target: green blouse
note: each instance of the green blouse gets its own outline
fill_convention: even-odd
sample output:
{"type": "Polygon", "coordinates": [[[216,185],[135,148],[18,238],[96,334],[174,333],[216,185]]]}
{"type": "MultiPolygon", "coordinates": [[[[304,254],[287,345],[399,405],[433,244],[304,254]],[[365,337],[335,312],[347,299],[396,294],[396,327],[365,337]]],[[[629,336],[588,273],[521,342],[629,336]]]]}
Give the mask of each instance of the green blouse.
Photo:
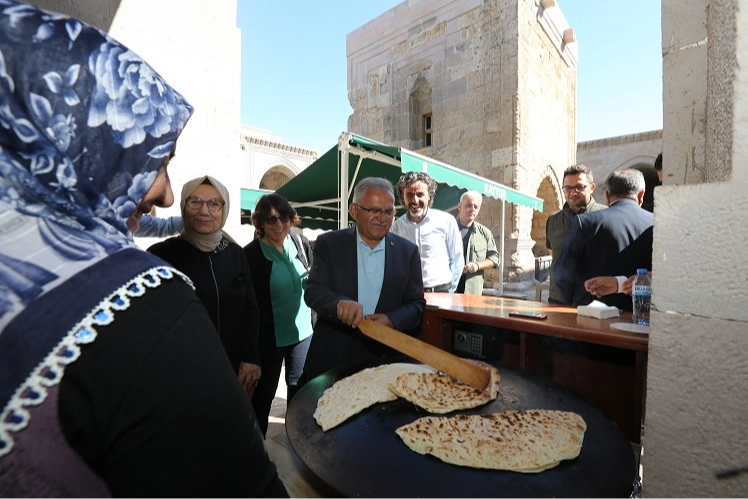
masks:
{"type": "Polygon", "coordinates": [[[275,329],[276,345],[279,347],[292,345],[303,340],[312,334],[311,310],[306,304],[303,298],[307,283],[308,271],[299,259],[296,247],[288,236],[283,244],[284,254],[280,253],[275,247],[271,246],[260,240],[260,246],[264,256],[269,260],[273,262],[270,281],[270,291],[275,329]]]}

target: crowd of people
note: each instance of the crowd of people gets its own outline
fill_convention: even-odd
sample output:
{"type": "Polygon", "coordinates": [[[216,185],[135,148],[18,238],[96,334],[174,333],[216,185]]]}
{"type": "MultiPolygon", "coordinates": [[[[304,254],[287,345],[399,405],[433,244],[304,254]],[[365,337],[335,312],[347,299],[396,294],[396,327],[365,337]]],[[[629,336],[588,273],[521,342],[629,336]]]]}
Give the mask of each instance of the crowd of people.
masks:
{"type": "MultiPolygon", "coordinates": [[[[206,174],[184,183],[179,201],[181,216],[162,219],[151,215],[154,207],[166,207],[175,202],[167,172],[178,138],[194,109],[143,60],[103,32],[79,21],[6,1],[0,11],[0,286],[0,362],[5,373],[0,379],[0,496],[287,496],[287,492],[267,454],[263,439],[283,366],[289,401],[311,379],[343,365],[382,361],[396,352],[362,334],[356,327],[366,318],[417,337],[428,293],[483,294],[485,271],[499,266],[501,259],[491,230],[477,221],[483,201],[480,192],[463,192],[455,216],[433,207],[438,183],[426,173],[404,173],[395,187],[387,178],[367,177],[356,183],[349,211],[354,226],[320,235],[313,246],[296,229],[301,219],[288,200],[275,193],[261,197],[251,216],[257,237],[242,249],[224,229],[230,210],[229,190],[217,179],[206,174]],[[135,245],[133,236],[169,237],[143,251],[135,245]],[[129,77],[115,82],[101,67],[119,64],[129,77]],[[65,92],[59,91],[50,75],[69,74],[75,68],[65,92]],[[137,101],[142,115],[133,116],[127,102],[137,101]],[[397,218],[395,191],[406,213],[397,218]]],[[[580,165],[567,168],[563,177],[564,208],[547,219],[546,244],[553,254],[550,303],[580,305],[597,298],[631,311],[630,278],[638,268],[651,269],[653,216],[641,207],[646,187],[640,171],[615,171],[607,180],[606,207],[591,198],[595,186],[590,170],[580,165]]]]}

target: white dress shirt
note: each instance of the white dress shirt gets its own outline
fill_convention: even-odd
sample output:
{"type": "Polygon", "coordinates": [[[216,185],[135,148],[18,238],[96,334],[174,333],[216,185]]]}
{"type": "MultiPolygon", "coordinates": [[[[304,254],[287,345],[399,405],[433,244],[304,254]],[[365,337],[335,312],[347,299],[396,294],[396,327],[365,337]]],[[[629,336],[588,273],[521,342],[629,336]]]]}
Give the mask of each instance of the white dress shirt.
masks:
{"type": "Polygon", "coordinates": [[[440,210],[429,208],[425,217],[418,223],[412,222],[408,217],[407,213],[396,220],[392,225],[391,232],[409,240],[418,246],[421,259],[423,283],[424,288],[430,288],[447,283],[451,283],[450,292],[454,292],[459,282],[464,265],[463,247],[460,234],[455,217],[440,210]]]}

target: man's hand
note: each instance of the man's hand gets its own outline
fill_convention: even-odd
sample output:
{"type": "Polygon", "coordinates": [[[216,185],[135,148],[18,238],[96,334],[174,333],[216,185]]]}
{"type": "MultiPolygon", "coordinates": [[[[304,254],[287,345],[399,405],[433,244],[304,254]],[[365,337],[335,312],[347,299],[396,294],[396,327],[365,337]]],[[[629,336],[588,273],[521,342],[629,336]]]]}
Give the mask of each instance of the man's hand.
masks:
{"type": "Polygon", "coordinates": [[[244,362],[240,362],[238,378],[246,393],[251,398],[261,376],[261,369],[259,365],[244,362]]]}
{"type": "MultiPolygon", "coordinates": [[[[636,274],[635,274],[626,279],[623,283],[621,289],[622,287],[622,292],[625,294],[630,295],[632,291],[633,282],[636,276],[636,274]]],[[[650,276],[651,278],[651,273],[650,276]]]]}
{"type": "MultiPolygon", "coordinates": [[[[602,276],[600,277],[596,277],[586,280],[584,284],[586,290],[594,296],[599,298],[610,294],[614,294],[618,292],[618,282],[616,278],[612,276],[602,276]]],[[[630,291],[630,285],[629,287],[629,293],[630,291]]]]}
{"type": "Polygon", "coordinates": [[[341,300],[337,305],[337,316],[339,320],[345,324],[355,328],[363,319],[363,304],[350,300],[341,300]]]}
{"type": "Polygon", "coordinates": [[[468,274],[477,272],[479,269],[479,264],[476,262],[469,262],[464,266],[463,270],[463,274],[468,274]]]}
{"type": "Polygon", "coordinates": [[[379,323],[394,329],[394,325],[390,319],[384,314],[378,313],[376,314],[371,314],[365,317],[365,318],[379,323]]]}

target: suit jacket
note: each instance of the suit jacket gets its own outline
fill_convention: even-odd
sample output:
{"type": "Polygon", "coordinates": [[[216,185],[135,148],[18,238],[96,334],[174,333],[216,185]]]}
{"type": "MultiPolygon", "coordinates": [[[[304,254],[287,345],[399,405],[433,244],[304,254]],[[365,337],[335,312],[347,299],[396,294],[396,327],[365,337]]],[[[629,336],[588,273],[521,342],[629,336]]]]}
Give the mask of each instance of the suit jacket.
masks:
{"type": "MultiPolygon", "coordinates": [[[[391,355],[395,355],[395,351],[365,336],[356,328],[344,325],[337,319],[337,304],[342,300],[358,300],[358,275],[356,229],[353,227],[320,235],[316,241],[314,248],[315,256],[305,294],[305,302],[319,314],[304,368],[304,382],[332,369],[348,364],[376,360],[391,355]]],[[[420,334],[422,313],[425,307],[420,257],[417,246],[402,237],[389,233],[385,237],[385,265],[382,289],[376,308],[376,313],[385,313],[393,323],[395,329],[414,336],[420,334]]]]}
{"type": "MultiPolygon", "coordinates": [[[[623,199],[612,204],[608,209],[579,215],[573,219],[561,253],[554,267],[553,278],[566,303],[574,306],[590,304],[595,298],[584,289],[584,281],[592,277],[618,275],[632,276],[639,267],[651,270],[653,237],[653,214],[639,207],[635,200],[623,199]]],[[[632,311],[632,300],[630,296],[622,294],[613,294],[600,298],[602,302],[628,311],[632,311]]]]}
{"type": "MultiPolygon", "coordinates": [[[[546,247],[551,250],[552,255],[549,297],[555,300],[563,301],[563,297],[557,287],[553,275],[553,270],[563,248],[564,241],[570,229],[572,220],[577,216],[568,205],[566,201],[561,210],[549,216],[546,222],[546,247]]],[[[589,202],[580,214],[603,210],[607,208],[607,205],[598,203],[591,197],[589,202]]]]}

